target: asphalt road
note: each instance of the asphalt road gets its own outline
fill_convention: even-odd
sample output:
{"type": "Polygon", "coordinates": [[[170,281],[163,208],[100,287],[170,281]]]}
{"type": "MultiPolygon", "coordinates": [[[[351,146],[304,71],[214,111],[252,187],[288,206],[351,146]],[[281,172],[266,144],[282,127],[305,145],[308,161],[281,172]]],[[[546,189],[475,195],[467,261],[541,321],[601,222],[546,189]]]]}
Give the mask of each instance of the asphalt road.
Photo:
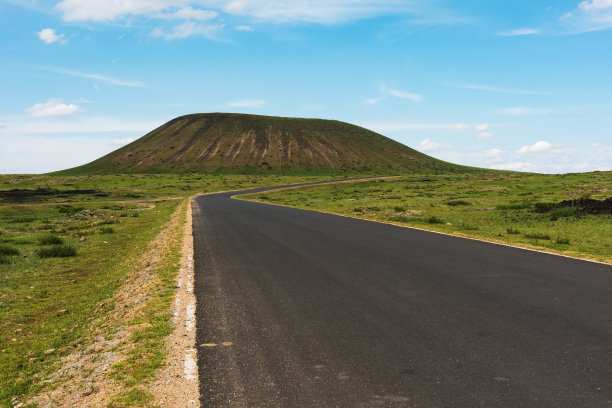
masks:
{"type": "Polygon", "coordinates": [[[194,208],[195,284],[199,375],[202,407],[578,407],[612,407],[612,266],[608,266],[432,233],[319,213],[230,199],[234,192],[196,197],[194,208]]]}

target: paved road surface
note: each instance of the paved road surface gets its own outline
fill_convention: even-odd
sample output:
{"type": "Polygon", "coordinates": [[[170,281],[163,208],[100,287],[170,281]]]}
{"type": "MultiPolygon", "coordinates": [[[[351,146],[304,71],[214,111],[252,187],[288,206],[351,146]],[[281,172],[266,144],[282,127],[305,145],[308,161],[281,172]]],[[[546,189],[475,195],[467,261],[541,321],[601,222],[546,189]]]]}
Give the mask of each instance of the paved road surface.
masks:
{"type": "Polygon", "coordinates": [[[415,230],[317,213],[231,199],[232,192],[197,197],[194,204],[195,288],[197,299],[197,339],[202,407],[513,407],[612,407],[612,267],[415,230]],[[214,343],[214,348],[199,345],[214,343]]]}

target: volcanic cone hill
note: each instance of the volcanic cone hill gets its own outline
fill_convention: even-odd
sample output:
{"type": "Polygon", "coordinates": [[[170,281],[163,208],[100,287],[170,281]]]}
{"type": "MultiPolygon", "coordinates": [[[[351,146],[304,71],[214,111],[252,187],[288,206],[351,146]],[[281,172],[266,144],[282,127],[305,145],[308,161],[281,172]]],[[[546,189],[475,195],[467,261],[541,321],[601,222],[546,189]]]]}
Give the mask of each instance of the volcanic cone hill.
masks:
{"type": "Polygon", "coordinates": [[[230,173],[279,172],[285,173],[332,172],[443,172],[465,171],[469,168],[444,162],[423,154],[384,136],[357,126],[334,120],[306,119],[223,113],[185,115],[172,120],[135,141],[88,164],[60,172],[64,174],[220,172],[230,173]]]}

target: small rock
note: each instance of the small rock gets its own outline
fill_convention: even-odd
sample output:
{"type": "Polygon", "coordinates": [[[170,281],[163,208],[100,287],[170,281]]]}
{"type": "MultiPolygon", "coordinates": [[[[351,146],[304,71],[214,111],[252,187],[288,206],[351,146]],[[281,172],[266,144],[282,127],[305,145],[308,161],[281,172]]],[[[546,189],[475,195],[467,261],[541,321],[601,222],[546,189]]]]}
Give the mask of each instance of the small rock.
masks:
{"type": "Polygon", "coordinates": [[[52,353],[56,351],[57,350],[53,348],[51,349],[45,350],[44,353],[47,354],[47,355],[52,353]]]}
{"type": "Polygon", "coordinates": [[[30,357],[28,361],[31,363],[37,360],[37,358],[33,357],[31,359],[30,357]]]}
{"type": "Polygon", "coordinates": [[[15,332],[17,334],[19,334],[23,332],[23,329],[19,328],[20,329],[16,329],[15,332]]]}
{"type": "Polygon", "coordinates": [[[85,236],[81,236],[79,240],[81,242],[87,241],[86,240],[85,236]]]}
{"type": "Polygon", "coordinates": [[[67,311],[67,309],[62,309],[61,311],[60,309],[57,313],[58,315],[62,315],[66,313],[67,311]]]}

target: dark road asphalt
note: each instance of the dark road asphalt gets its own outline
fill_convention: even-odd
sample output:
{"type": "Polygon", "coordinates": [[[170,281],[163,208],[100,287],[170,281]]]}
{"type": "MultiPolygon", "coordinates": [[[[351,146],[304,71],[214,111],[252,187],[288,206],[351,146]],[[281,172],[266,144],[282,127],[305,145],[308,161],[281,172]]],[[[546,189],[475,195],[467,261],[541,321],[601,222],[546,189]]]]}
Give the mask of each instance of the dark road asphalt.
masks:
{"type": "Polygon", "coordinates": [[[193,210],[198,360],[202,407],[553,407],[612,407],[612,266],[608,266],[415,230],[318,213],[230,199],[233,192],[196,197],[193,210]]]}

